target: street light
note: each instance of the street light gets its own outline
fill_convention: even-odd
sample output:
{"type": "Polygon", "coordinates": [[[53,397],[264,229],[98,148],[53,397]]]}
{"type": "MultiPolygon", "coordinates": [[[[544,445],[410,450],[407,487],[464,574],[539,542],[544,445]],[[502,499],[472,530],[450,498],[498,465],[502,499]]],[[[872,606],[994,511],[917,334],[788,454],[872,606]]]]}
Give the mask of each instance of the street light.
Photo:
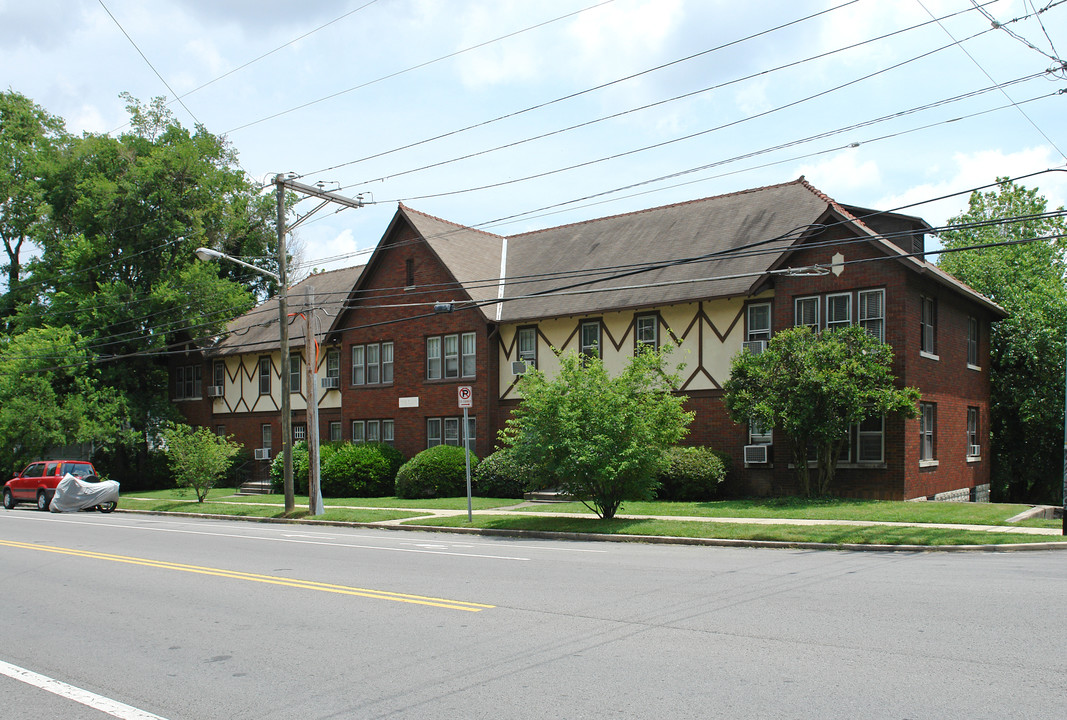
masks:
{"type": "Polygon", "coordinates": [[[240,265],[272,278],[279,283],[279,331],[281,363],[281,412],[283,468],[283,488],[285,499],[285,511],[290,514],[295,508],[295,502],[291,448],[291,420],[290,375],[288,371],[289,354],[287,288],[285,277],[285,268],[284,227],[279,226],[279,273],[275,274],[218,251],[203,247],[196,249],[195,254],[201,261],[224,260],[240,265]]]}

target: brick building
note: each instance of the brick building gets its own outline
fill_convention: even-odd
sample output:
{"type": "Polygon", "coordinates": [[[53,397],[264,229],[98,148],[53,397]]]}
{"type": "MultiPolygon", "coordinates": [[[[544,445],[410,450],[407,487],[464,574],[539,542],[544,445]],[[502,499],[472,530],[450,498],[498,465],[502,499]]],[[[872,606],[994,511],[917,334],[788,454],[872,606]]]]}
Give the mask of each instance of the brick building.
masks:
{"type": "MultiPolygon", "coordinates": [[[[783,494],[795,491],[785,440],[770,430],[731,423],[721,402],[731,358],[744,347],[757,352],[775,331],[802,324],[824,329],[856,322],[894,347],[897,381],[922,390],[921,419],[873,418],[853,429],[848,454],[839,467],[836,492],[845,496],[892,499],[932,498],[979,499],[988,496],[989,326],[1005,314],[998,306],[922,259],[927,225],[919,218],[838,204],[801,179],[788,183],[506,237],[455,224],[400,205],[366,266],[316,275],[290,290],[290,305],[298,307],[305,286],[315,285],[316,303],[331,317],[318,340],[320,438],[391,442],[408,457],[433,444],[462,442],[457,388],[470,385],[474,396],[468,427],[473,451],[483,457],[493,450],[496,433],[518,401],[514,383],[525,365],[556,372],[559,354],[575,351],[600,353],[609,368],[620,368],[639,346],[673,344],[690,407],[698,413],[687,442],[728,451],[735,459],[737,492],[783,494]]],[[[277,306],[272,300],[233,322],[225,341],[197,356],[173,362],[174,398],[191,422],[213,425],[266,457],[280,448],[277,306]]],[[[303,331],[292,325],[294,437],[303,437],[307,391],[294,370],[308,360],[303,331]]]]}

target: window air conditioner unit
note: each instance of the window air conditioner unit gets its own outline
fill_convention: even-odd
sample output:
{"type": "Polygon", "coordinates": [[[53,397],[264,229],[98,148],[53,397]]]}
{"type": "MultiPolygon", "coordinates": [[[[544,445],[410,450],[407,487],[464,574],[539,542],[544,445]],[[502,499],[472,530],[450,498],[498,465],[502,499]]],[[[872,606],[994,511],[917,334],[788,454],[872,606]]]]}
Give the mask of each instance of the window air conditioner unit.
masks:
{"type": "Polygon", "coordinates": [[[769,450],[771,446],[766,444],[760,444],[756,445],[745,445],[743,455],[745,464],[765,464],[769,462],[769,450]]]}
{"type": "Polygon", "coordinates": [[[757,341],[751,341],[743,342],[743,349],[748,351],[754,355],[759,355],[767,348],[767,341],[763,340],[759,340],[757,341]]]}
{"type": "Polygon", "coordinates": [[[981,453],[981,449],[980,445],[968,445],[968,455],[972,457],[978,457],[981,453]]]}
{"type": "Polygon", "coordinates": [[[511,365],[512,367],[512,374],[517,375],[524,375],[532,364],[525,361],[513,361],[511,365]]]}
{"type": "Polygon", "coordinates": [[[208,387],[207,396],[213,398],[219,397],[223,397],[224,393],[224,387],[221,385],[214,385],[208,387]]]}
{"type": "Polygon", "coordinates": [[[321,379],[321,387],[328,390],[331,389],[339,389],[340,385],[340,377],[325,377],[321,379]]]}
{"type": "Polygon", "coordinates": [[[271,456],[271,448],[258,448],[254,450],[254,456],[255,460],[270,460],[271,456]]]}

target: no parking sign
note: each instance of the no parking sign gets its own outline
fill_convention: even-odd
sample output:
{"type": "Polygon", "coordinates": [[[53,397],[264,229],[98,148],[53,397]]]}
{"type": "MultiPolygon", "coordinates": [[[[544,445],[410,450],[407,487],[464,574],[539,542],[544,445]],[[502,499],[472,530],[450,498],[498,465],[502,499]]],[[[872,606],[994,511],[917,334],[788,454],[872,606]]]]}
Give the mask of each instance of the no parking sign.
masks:
{"type": "Polygon", "coordinates": [[[471,386],[460,386],[458,389],[458,408],[473,408],[473,394],[471,386]]]}

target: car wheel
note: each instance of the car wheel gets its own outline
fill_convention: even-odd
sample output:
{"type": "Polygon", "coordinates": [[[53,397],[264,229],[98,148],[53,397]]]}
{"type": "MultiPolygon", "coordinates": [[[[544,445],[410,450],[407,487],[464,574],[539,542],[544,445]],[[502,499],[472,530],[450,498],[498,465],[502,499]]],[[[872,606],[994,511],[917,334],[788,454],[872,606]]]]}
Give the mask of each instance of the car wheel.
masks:
{"type": "Polygon", "coordinates": [[[98,505],[97,508],[101,513],[109,513],[113,511],[117,505],[117,502],[105,502],[98,505]]]}
{"type": "Polygon", "coordinates": [[[16,504],[10,490],[5,488],[3,491],[3,507],[6,509],[13,509],[16,504]]]}
{"type": "Polygon", "coordinates": [[[42,511],[48,510],[50,502],[45,492],[41,491],[37,493],[37,508],[42,511]]]}

